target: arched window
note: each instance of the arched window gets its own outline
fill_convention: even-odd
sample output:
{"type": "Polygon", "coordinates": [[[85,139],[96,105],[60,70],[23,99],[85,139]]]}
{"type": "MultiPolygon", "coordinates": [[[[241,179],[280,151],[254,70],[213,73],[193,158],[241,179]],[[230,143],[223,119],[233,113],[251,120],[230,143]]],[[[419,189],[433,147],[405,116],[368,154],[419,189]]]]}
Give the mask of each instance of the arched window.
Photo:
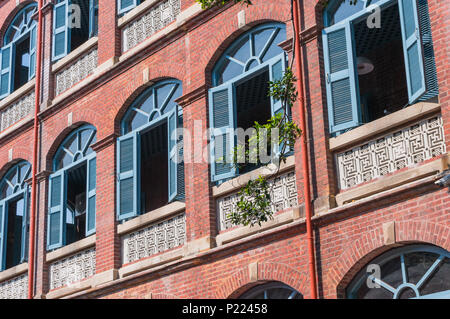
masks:
{"type": "Polygon", "coordinates": [[[418,101],[425,101],[438,95],[436,70],[427,0],[358,0],[355,5],[354,0],[331,0],[324,11],[323,48],[330,134],[336,135],[399,110],[418,101]]]}
{"type": "Polygon", "coordinates": [[[97,35],[98,29],[98,0],[58,0],[53,9],[53,62],[63,57],[84,43],[90,38],[97,35]]]}
{"type": "Polygon", "coordinates": [[[438,247],[422,245],[413,245],[392,250],[376,258],[360,271],[347,288],[347,298],[374,299],[390,299],[427,298],[442,298],[446,299],[450,298],[450,253],[438,247]]]}
{"type": "Polygon", "coordinates": [[[20,87],[34,77],[36,64],[36,42],[37,22],[31,18],[37,10],[37,3],[31,3],[20,10],[14,18],[5,33],[4,40],[4,44],[0,51],[0,99],[5,97],[20,87]]]}
{"type": "Polygon", "coordinates": [[[31,175],[31,165],[25,161],[21,161],[10,169],[0,181],[0,271],[13,267],[27,260],[28,238],[28,227],[29,219],[28,215],[29,207],[29,187],[26,181],[31,175]]]}
{"type": "Polygon", "coordinates": [[[283,111],[281,101],[275,100],[268,96],[269,89],[268,82],[280,79],[283,75],[287,62],[287,56],[278,44],[286,40],[286,32],[285,25],[280,23],[270,23],[255,27],[240,37],[227,49],[214,67],[212,75],[214,87],[209,90],[209,124],[212,129],[211,152],[211,175],[213,181],[219,182],[255,168],[254,164],[245,166],[239,172],[231,162],[230,156],[236,144],[235,129],[242,128],[244,131],[253,126],[255,121],[264,124],[274,115],[283,111]]]}
{"type": "Polygon", "coordinates": [[[118,165],[117,204],[118,220],[125,220],[153,210],[165,205],[172,201],[184,199],[184,167],[182,141],[182,136],[177,137],[177,128],[182,128],[182,109],[174,101],[182,95],[182,86],[180,81],[171,79],[159,82],[144,91],[130,106],[121,123],[121,136],[117,143],[118,165]]]}
{"type": "Polygon", "coordinates": [[[291,287],[280,282],[273,282],[265,284],[259,285],[251,289],[240,296],[239,299],[303,299],[303,296],[297,291],[291,287]]]}
{"type": "Polygon", "coordinates": [[[94,233],[95,233],[96,203],[96,153],[92,150],[91,146],[96,140],[96,129],[90,125],[84,125],[74,131],[62,142],[55,155],[53,161],[53,169],[54,173],[50,175],[48,219],[47,245],[49,251],[82,239],[94,233]]]}

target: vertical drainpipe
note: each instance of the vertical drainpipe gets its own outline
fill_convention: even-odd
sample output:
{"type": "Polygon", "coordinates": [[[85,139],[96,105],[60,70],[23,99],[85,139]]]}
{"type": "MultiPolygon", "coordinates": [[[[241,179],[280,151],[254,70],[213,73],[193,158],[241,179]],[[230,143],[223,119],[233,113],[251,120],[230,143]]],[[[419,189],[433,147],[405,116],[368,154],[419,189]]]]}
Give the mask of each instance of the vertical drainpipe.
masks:
{"type": "Polygon", "coordinates": [[[28,299],[32,299],[34,294],[35,256],[35,224],[37,200],[37,184],[36,179],[38,160],[38,130],[39,128],[38,115],[40,111],[40,99],[41,77],[41,67],[42,63],[41,59],[42,49],[42,0],[38,0],[38,20],[36,44],[36,66],[35,97],[35,103],[33,147],[32,179],[31,192],[31,205],[30,220],[29,243],[28,275],[28,299]]]}
{"type": "Polygon", "coordinates": [[[300,139],[301,149],[302,171],[304,181],[303,184],[304,188],[303,190],[304,194],[306,222],[309,266],[311,297],[313,299],[317,299],[317,287],[316,280],[315,259],[314,242],[311,218],[312,218],[312,210],[310,188],[310,178],[308,158],[308,152],[306,124],[304,91],[303,88],[303,78],[302,55],[300,44],[299,7],[299,0],[292,0],[293,10],[295,45],[294,49],[295,55],[296,72],[298,95],[298,101],[300,105],[299,109],[300,113],[300,128],[302,132],[300,139]]]}

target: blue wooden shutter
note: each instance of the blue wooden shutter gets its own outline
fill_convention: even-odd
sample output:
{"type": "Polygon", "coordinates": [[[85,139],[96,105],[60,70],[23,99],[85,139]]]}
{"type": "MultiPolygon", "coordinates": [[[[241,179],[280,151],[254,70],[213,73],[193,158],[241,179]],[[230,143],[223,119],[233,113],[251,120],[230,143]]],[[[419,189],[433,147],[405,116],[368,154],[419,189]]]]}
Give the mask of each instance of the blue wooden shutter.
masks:
{"type": "Polygon", "coordinates": [[[65,220],[66,222],[65,213],[65,186],[66,180],[64,171],[60,171],[50,176],[49,193],[49,198],[47,238],[47,249],[52,250],[63,246],[65,242],[65,220]]]}
{"type": "Polygon", "coordinates": [[[96,170],[96,157],[94,157],[87,160],[87,184],[86,197],[87,195],[86,202],[86,237],[96,232],[96,170]]]}
{"type": "Polygon", "coordinates": [[[336,25],[323,30],[324,64],[325,64],[327,97],[330,133],[334,133],[360,125],[361,114],[359,106],[359,94],[355,63],[353,44],[353,34],[352,27],[350,23],[336,25]]]}
{"type": "Polygon", "coordinates": [[[89,37],[97,36],[98,32],[98,0],[89,0],[89,37]]]}
{"type": "Polygon", "coordinates": [[[21,249],[21,262],[25,262],[28,258],[28,244],[29,234],[28,230],[29,220],[30,196],[29,189],[27,185],[25,188],[24,195],[24,202],[23,209],[24,209],[22,217],[22,228],[21,249]]]}
{"type": "MultiPolygon", "coordinates": [[[[275,81],[280,80],[283,76],[286,69],[286,55],[287,54],[283,53],[281,55],[271,60],[270,65],[270,81],[275,81]]],[[[283,107],[282,102],[281,100],[277,100],[272,97],[271,98],[271,106],[272,116],[273,116],[281,112],[283,112],[283,107]]]]}
{"type": "Polygon", "coordinates": [[[36,70],[36,52],[37,32],[37,23],[34,23],[32,27],[31,28],[30,36],[30,40],[29,67],[29,80],[33,78],[35,76],[36,70]]]}
{"type": "Polygon", "coordinates": [[[12,68],[14,64],[13,65],[14,57],[14,44],[13,42],[1,48],[0,71],[0,99],[5,97],[9,95],[12,91],[13,85],[13,75],[14,73],[12,68]]]}
{"type": "Polygon", "coordinates": [[[122,220],[134,217],[139,214],[140,193],[139,172],[140,155],[139,148],[139,136],[138,132],[132,132],[119,138],[117,146],[118,147],[117,152],[118,161],[117,166],[118,171],[117,182],[117,204],[118,220],[122,220]]]}
{"type": "Polygon", "coordinates": [[[66,0],[54,5],[53,14],[53,60],[57,60],[65,56],[70,50],[70,36],[68,18],[68,1],[66,0]]]}
{"type": "Polygon", "coordinates": [[[117,0],[118,2],[118,14],[122,14],[127,12],[137,6],[137,0],[117,0]]]}
{"type": "MultiPolygon", "coordinates": [[[[184,141],[183,136],[184,135],[180,134],[178,141],[179,146],[177,150],[178,152],[178,156],[179,162],[177,165],[177,196],[174,198],[177,200],[184,200],[185,198],[185,186],[184,167],[185,169],[184,162],[184,141]]],[[[183,128],[183,120],[182,109],[178,107],[178,128],[183,128]]]]}
{"type": "Polygon", "coordinates": [[[399,0],[398,3],[399,8],[402,33],[402,37],[408,89],[409,103],[414,103],[426,90],[424,71],[422,47],[420,38],[419,23],[416,0],[399,0]]]}
{"type": "Polygon", "coordinates": [[[226,161],[226,157],[232,154],[235,146],[235,137],[234,133],[235,125],[235,120],[233,102],[233,88],[232,83],[227,83],[209,90],[209,124],[211,128],[210,157],[211,165],[211,173],[212,181],[218,181],[235,176],[236,172],[236,168],[230,160],[226,161]]]}
{"type": "Polygon", "coordinates": [[[2,271],[5,269],[6,259],[5,257],[6,253],[6,241],[7,243],[6,236],[7,217],[6,210],[6,204],[4,201],[0,201],[0,271],[2,271]]]}
{"type": "Polygon", "coordinates": [[[176,133],[178,117],[177,114],[177,107],[175,107],[175,110],[169,114],[167,127],[168,131],[167,138],[168,136],[168,186],[169,202],[173,200],[177,195],[177,171],[178,157],[177,138],[176,133]]]}

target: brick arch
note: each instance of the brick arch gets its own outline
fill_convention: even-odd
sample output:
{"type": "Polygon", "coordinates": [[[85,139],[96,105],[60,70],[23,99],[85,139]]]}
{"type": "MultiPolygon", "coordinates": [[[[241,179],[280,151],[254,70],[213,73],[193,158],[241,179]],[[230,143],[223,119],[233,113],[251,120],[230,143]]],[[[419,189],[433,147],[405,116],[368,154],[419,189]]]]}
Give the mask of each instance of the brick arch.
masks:
{"type": "Polygon", "coordinates": [[[166,73],[168,73],[158,69],[158,71],[150,71],[150,76],[157,75],[151,78],[153,79],[148,82],[141,85],[134,89],[125,100],[120,108],[116,112],[114,120],[114,132],[120,136],[120,124],[125,114],[133,102],[148,88],[157,83],[161,81],[168,80],[176,80],[181,82],[183,92],[184,92],[183,83],[178,77],[167,76],[166,73]]]}
{"type": "Polygon", "coordinates": [[[330,268],[326,276],[325,284],[329,285],[329,289],[334,289],[338,298],[345,298],[345,288],[359,271],[374,258],[391,249],[402,245],[422,243],[434,245],[450,251],[450,227],[440,224],[424,221],[401,221],[395,223],[396,243],[391,245],[385,245],[383,241],[382,229],[380,227],[369,232],[362,234],[358,239],[354,240],[342,254],[336,258],[336,262],[330,268]]]}
{"type": "Polygon", "coordinates": [[[14,166],[19,163],[23,161],[28,162],[31,166],[31,162],[19,156],[8,162],[0,168],[0,181],[1,181],[7,172],[14,166]]]}
{"type": "MultiPolygon", "coordinates": [[[[53,141],[46,153],[45,160],[45,169],[51,171],[53,170],[52,166],[53,158],[57,151],[59,147],[66,137],[75,130],[83,125],[92,125],[92,124],[84,121],[80,121],[75,123],[70,126],[66,127],[54,138],[50,138],[48,139],[53,141]]],[[[98,136],[97,139],[98,141],[98,136]]]]}
{"type": "Polygon", "coordinates": [[[5,33],[7,29],[18,12],[26,6],[32,3],[37,3],[36,1],[30,0],[26,0],[16,6],[10,13],[4,21],[3,24],[0,29],[0,46],[2,46],[5,33]]]}
{"type": "Polygon", "coordinates": [[[303,295],[307,290],[308,279],[307,278],[307,274],[294,269],[282,263],[266,262],[258,262],[257,264],[249,265],[240,269],[224,279],[215,293],[216,299],[236,298],[247,290],[255,286],[266,282],[275,281],[281,282],[297,290],[303,295]],[[251,278],[250,273],[250,267],[257,267],[256,273],[256,277],[251,278]]]}

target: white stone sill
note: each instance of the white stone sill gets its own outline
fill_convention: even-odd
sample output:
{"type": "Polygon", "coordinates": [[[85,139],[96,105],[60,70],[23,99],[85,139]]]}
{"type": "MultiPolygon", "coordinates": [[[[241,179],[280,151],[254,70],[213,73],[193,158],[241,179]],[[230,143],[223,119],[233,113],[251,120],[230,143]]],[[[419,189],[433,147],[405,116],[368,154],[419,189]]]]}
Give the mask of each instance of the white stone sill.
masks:
{"type": "MultiPolygon", "coordinates": [[[[276,172],[276,167],[274,164],[270,164],[259,168],[247,173],[241,175],[237,177],[227,181],[217,186],[213,186],[213,196],[214,198],[223,196],[230,193],[240,190],[250,180],[257,179],[260,175],[266,177],[270,176],[276,172]]],[[[294,168],[295,166],[295,156],[293,155],[287,158],[285,163],[280,163],[280,168],[277,175],[278,175],[294,168]]]]}
{"type": "Polygon", "coordinates": [[[176,201],[162,207],[139,216],[132,219],[117,226],[117,231],[118,235],[123,235],[144,227],[155,222],[166,219],[176,214],[185,210],[185,202],[176,201]]]}
{"type": "Polygon", "coordinates": [[[27,263],[23,263],[0,272],[0,282],[3,282],[8,280],[9,279],[16,277],[25,273],[28,271],[28,263],[26,262],[27,263]]]}
{"type": "Polygon", "coordinates": [[[131,22],[145,13],[148,9],[152,7],[156,4],[162,1],[163,0],[148,0],[143,2],[139,5],[133,9],[128,12],[123,16],[118,19],[118,27],[119,29],[123,27],[130,22],[131,22]]]}
{"type": "Polygon", "coordinates": [[[92,37],[73,51],[53,64],[52,67],[52,73],[54,74],[56,73],[65,67],[73,63],[81,56],[92,48],[97,45],[98,41],[98,37],[92,37]]]}
{"type": "Polygon", "coordinates": [[[87,249],[93,246],[95,246],[96,242],[96,236],[94,233],[93,235],[78,241],[71,244],[57,249],[53,251],[46,254],[46,262],[52,262],[61,259],[67,256],[73,255],[79,252],[87,249]]]}
{"type": "Polygon", "coordinates": [[[433,113],[439,112],[441,107],[439,103],[424,102],[420,102],[371,122],[363,125],[329,140],[330,151],[334,152],[352,148],[375,137],[376,136],[382,134],[386,134],[395,129],[403,125],[433,113]]]}

